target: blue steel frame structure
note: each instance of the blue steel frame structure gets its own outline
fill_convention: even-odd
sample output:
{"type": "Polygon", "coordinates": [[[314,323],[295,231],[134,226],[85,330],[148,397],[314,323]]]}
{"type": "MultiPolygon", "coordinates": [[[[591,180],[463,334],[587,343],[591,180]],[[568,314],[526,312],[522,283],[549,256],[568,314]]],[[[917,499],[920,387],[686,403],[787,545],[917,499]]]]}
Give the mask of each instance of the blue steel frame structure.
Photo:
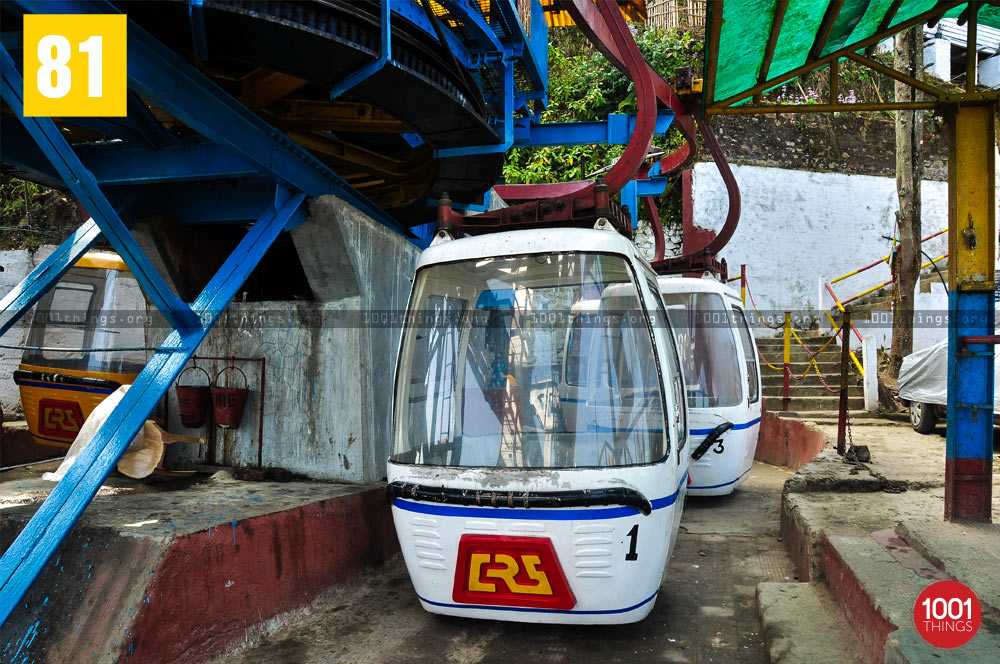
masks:
{"type": "MultiPolygon", "coordinates": [[[[0,559],[0,624],[6,620],[96,493],[157,402],[164,395],[224,309],[280,233],[306,221],[305,197],[334,194],[379,222],[406,236],[409,230],[354,189],[324,163],[271,126],[130,20],[128,26],[128,116],[124,118],[72,118],[73,123],[119,138],[121,142],[71,146],[51,119],[23,117],[23,78],[8,49],[19,50],[24,41],[7,33],[0,48],[3,98],[20,123],[2,122],[3,159],[42,181],[67,187],[93,216],[0,302],[0,334],[6,331],[40,299],[103,234],[119,252],[151,301],[174,327],[95,437],[0,559]],[[142,216],[157,186],[184,183],[184,194],[166,208],[176,217],[190,224],[257,219],[193,304],[186,303],[174,294],[129,232],[128,221],[142,216]],[[140,95],[196,131],[199,137],[182,140],[164,131],[140,99],[140,95]],[[208,180],[235,179],[241,183],[227,193],[212,190],[208,180]]],[[[444,29],[445,40],[455,56],[482,85],[482,69],[492,67],[502,72],[503,90],[487,99],[494,125],[504,138],[499,145],[458,147],[453,154],[478,154],[528,146],[627,143],[635,123],[635,116],[611,115],[606,122],[539,124],[531,102],[545,103],[547,83],[547,27],[539,1],[531,2],[531,38],[519,19],[514,0],[496,0],[490,5],[499,15],[485,18],[478,3],[467,0],[441,0],[440,4],[463,25],[465,38],[444,29]],[[524,88],[514,79],[515,67],[519,67],[524,88]]],[[[392,66],[390,16],[399,15],[434,36],[434,27],[416,0],[382,0],[383,36],[376,59],[342,81],[330,94],[334,98],[385,66],[392,66]]],[[[50,14],[119,13],[117,8],[102,0],[15,0],[25,11],[50,14]]],[[[196,60],[204,60],[208,51],[201,0],[189,0],[189,15],[196,60]]],[[[663,190],[662,177],[631,184],[629,197],[663,190]]],[[[657,134],[667,131],[674,116],[667,110],[658,116],[657,134]]]]}

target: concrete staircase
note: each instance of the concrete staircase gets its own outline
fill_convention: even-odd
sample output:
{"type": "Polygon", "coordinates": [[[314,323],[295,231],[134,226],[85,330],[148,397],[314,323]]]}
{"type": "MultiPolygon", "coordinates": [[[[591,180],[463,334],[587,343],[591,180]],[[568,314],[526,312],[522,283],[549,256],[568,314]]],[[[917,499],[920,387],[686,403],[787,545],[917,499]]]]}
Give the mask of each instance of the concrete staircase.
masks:
{"type": "MultiPolygon", "coordinates": [[[[830,393],[817,375],[815,369],[811,369],[806,377],[801,380],[791,380],[789,410],[801,416],[826,415],[837,412],[839,405],[839,395],[830,393]]],[[[836,340],[815,357],[819,370],[829,386],[835,390],[839,388],[841,347],[836,340]]],[[[763,391],[769,410],[776,412],[782,410],[783,374],[767,366],[762,359],[761,364],[763,391]]],[[[783,336],[756,338],[757,345],[764,358],[774,366],[781,367],[783,362],[783,336]]],[[[796,376],[801,376],[809,367],[810,355],[792,337],[790,370],[796,376]]],[[[863,392],[856,384],[855,369],[852,363],[848,406],[851,411],[862,411],[864,407],[863,392]]],[[[811,330],[798,333],[803,343],[813,351],[819,350],[829,337],[811,330]]]]}

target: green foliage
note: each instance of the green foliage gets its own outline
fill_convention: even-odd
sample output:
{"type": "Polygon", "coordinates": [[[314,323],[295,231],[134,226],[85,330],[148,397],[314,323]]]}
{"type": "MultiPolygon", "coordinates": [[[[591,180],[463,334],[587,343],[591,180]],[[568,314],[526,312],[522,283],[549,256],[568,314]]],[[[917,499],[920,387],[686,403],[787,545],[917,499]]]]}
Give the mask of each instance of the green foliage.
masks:
{"type": "MultiPolygon", "coordinates": [[[[593,48],[576,27],[553,29],[550,34],[549,57],[549,105],[541,117],[542,122],[591,121],[605,119],[609,113],[632,113],[636,111],[635,93],[630,81],[593,48]]],[[[584,179],[587,174],[609,164],[623,152],[624,146],[593,145],[588,146],[529,148],[508,151],[503,173],[508,183],[535,183],[568,181],[584,179]]],[[[686,33],[680,34],[637,26],[636,41],[644,57],[667,79],[680,66],[699,66],[702,43],[686,33]]],[[[672,132],[666,136],[655,140],[654,144],[672,150],[680,145],[680,137],[672,132]]]]}
{"type": "Polygon", "coordinates": [[[35,250],[43,243],[60,243],[79,223],[76,207],[73,202],[60,192],[20,179],[3,175],[0,179],[0,249],[24,249],[35,250]]]}

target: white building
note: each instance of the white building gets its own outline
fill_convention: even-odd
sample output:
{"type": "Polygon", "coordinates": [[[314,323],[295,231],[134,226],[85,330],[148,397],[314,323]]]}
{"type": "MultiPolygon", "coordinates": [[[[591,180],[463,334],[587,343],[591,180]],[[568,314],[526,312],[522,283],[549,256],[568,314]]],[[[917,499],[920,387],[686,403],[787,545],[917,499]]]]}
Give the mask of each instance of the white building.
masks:
{"type": "MultiPolygon", "coordinates": [[[[956,18],[943,18],[932,28],[924,27],[924,64],[926,72],[944,81],[964,82],[966,70],[967,26],[959,26],[956,18]]],[[[1000,30],[988,26],[980,23],[977,27],[978,82],[982,85],[1000,89],[1000,30]]]]}

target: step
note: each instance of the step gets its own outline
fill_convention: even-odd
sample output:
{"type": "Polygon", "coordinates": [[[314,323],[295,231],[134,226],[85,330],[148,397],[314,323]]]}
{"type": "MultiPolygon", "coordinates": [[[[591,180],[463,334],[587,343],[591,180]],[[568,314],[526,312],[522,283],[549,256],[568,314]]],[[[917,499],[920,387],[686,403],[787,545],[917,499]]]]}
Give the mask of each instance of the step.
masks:
{"type": "Polygon", "coordinates": [[[985,630],[985,624],[973,639],[962,647],[953,650],[943,651],[928,644],[916,631],[913,627],[906,626],[890,634],[886,643],[883,664],[939,664],[943,661],[945,652],[948,664],[980,664],[1000,661],[1000,636],[985,630]]]}
{"type": "MultiPolygon", "coordinates": [[[[803,385],[801,381],[793,381],[790,385],[790,394],[792,397],[801,396],[820,396],[831,395],[827,388],[820,384],[815,384],[803,385]]],[[[782,386],[779,385],[775,386],[765,386],[763,392],[765,397],[776,397],[780,398],[782,395],[782,386]]],[[[839,389],[839,379],[834,379],[830,387],[836,390],[839,389]]]]}
{"type": "MultiPolygon", "coordinates": [[[[854,633],[860,636],[863,660],[869,664],[883,662],[887,638],[891,632],[912,624],[912,611],[915,598],[934,578],[944,578],[931,564],[906,547],[891,547],[875,540],[874,535],[865,537],[828,536],[822,546],[822,567],[829,589],[854,633]]],[[[897,538],[896,543],[906,544],[897,538]]]]}
{"type": "Polygon", "coordinates": [[[940,520],[922,520],[908,519],[896,525],[895,532],[919,553],[956,580],[970,587],[977,595],[984,607],[1000,617],[1000,585],[997,581],[1000,568],[1000,524],[990,523],[953,523],[940,520]]]}
{"type": "Polygon", "coordinates": [[[764,637],[772,664],[861,664],[862,660],[855,653],[859,651],[857,639],[851,634],[850,627],[825,586],[818,582],[796,583],[765,582],[757,584],[756,595],[757,605],[764,631],[764,637]]]}
{"type": "MultiPolygon", "coordinates": [[[[815,355],[811,355],[800,348],[793,348],[790,353],[790,361],[794,363],[797,362],[808,362],[810,358],[815,358],[819,362],[832,362],[839,363],[841,355],[840,346],[835,347],[831,347],[815,355]]],[[[781,347],[777,347],[773,349],[767,348],[760,348],[760,354],[769,362],[777,366],[783,362],[783,351],[781,347]]]]}
{"type": "MultiPolygon", "coordinates": [[[[793,394],[790,399],[788,410],[797,411],[823,411],[834,412],[839,409],[839,396],[834,395],[822,396],[810,396],[800,397],[793,394]]],[[[864,398],[860,396],[848,396],[848,410],[853,411],[860,411],[864,409],[864,398]]],[[[769,397],[765,396],[769,403],[778,408],[781,404],[781,397],[769,397]]]]}
{"type": "MultiPolygon", "coordinates": [[[[762,377],[762,383],[765,390],[776,387],[780,390],[783,385],[784,379],[783,374],[768,367],[762,377]]],[[[789,386],[800,385],[818,386],[822,384],[814,369],[806,376],[799,380],[790,378],[789,386]]],[[[824,372],[823,377],[831,387],[839,387],[840,376],[839,371],[831,375],[824,372]]],[[[849,387],[861,389],[856,371],[852,371],[849,375],[849,387]]]]}
{"type": "MultiPolygon", "coordinates": [[[[757,340],[757,346],[766,353],[775,350],[779,352],[783,349],[784,343],[780,337],[775,339],[757,340]]],[[[814,339],[808,338],[803,338],[803,344],[813,352],[817,351],[825,345],[829,339],[828,335],[814,339]]],[[[823,351],[825,353],[840,351],[840,345],[839,340],[830,343],[823,351]]],[[[805,352],[801,345],[796,340],[792,339],[789,350],[805,352]]]]}
{"type": "MultiPolygon", "coordinates": [[[[223,656],[228,647],[258,634],[264,623],[308,606],[322,593],[330,591],[399,551],[383,484],[351,485],[317,482],[240,482],[220,473],[210,479],[193,478],[151,483],[112,476],[104,482],[112,491],[96,497],[0,630],[0,652],[2,662],[141,662],[145,664],[204,661],[223,656]]],[[[0,503],[7,503],[0,521],[0,551],[7,547],[55,484],[39,479],[0,481],[0,503]],[[21,505],[26,496],[37,502],[21,505]]]]}
{"type": "MultiPolygon", "coordinates": [[[[895,426],[898,422],[903,420],[893,420],[894,415],[886,415],[875,412],[861,411],[851,411],[849,416],[853,419],[864,419],[866,426],[880,425],[895,426]]],[[[836,420],[836,414],[829,411],[782,411],[773,411],[778,417],[802,420],[831,419],[836,420]]],[[[908,416],[902,414],[906,422],[908,422],[908,416]]]]}
{"type": "MultiPolygon", "coordinates": [[[[820,373],[826,376],[832,374],[839,374],[841,365],[838,357],[836,361],[820,358],[816,360],[820,373]]],[[[801,376],[810,366],[810,362],[804,358],[797,358],[793,357],[789,363],[790,371],[797,376],[801,376]]],[[[784,366],[780,358],[773,358],[767,355],[767,360],[773,365],[780,369],[784,366]]],[[[768,367],[769,371],[774,375],[780,376],[782,375],[780,371],[768,367]]],[[[853,366],[853,362],[849,360],[849,368],[853,366]]]]}

